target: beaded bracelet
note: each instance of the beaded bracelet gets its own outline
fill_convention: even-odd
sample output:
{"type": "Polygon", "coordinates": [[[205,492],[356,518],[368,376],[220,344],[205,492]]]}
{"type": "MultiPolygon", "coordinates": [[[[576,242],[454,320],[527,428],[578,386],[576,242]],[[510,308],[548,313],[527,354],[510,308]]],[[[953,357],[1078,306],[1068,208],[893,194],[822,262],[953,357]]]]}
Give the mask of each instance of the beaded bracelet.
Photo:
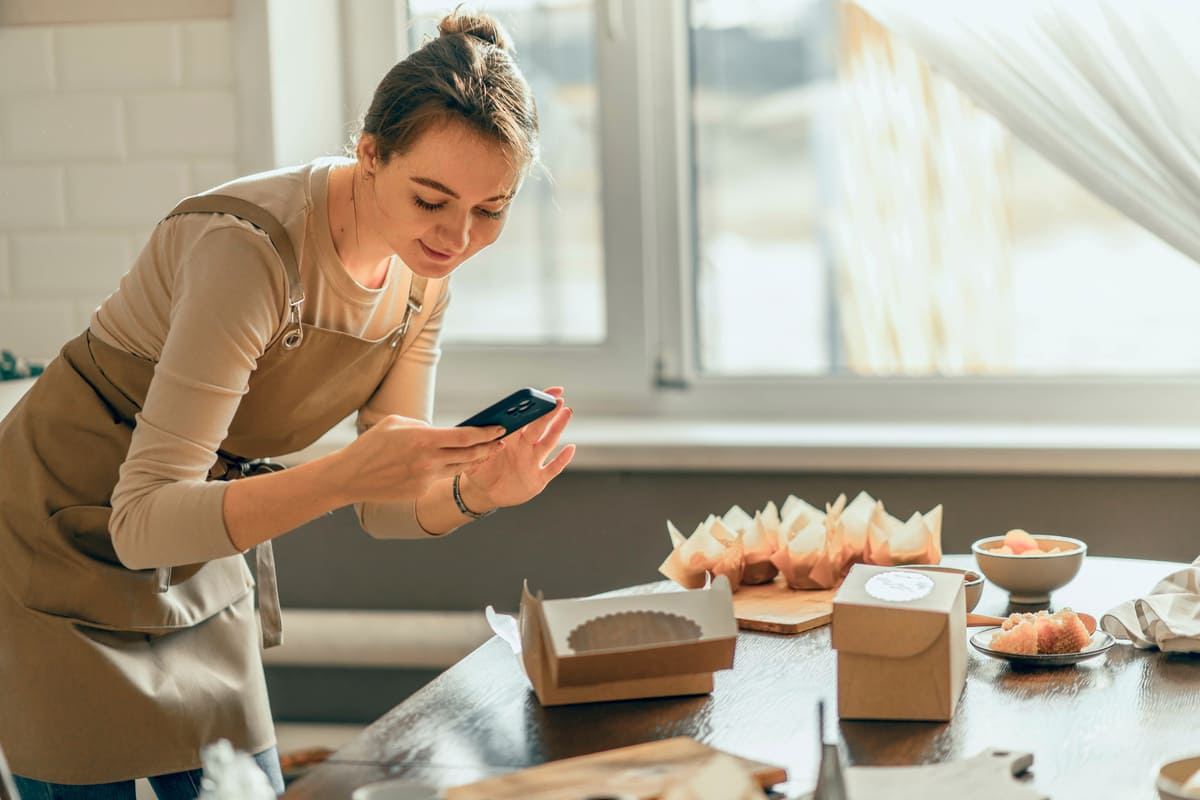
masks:
{"type": "Polygon", "coordinates": [[[473,511],[468,508],[463,501],[460,491],[460,480],[463,474],[458,472],[454,477],[452,483],[452,490],[453,498],[459,511],[464,515],[474,520],[481,519],[494,513],[496,509],[492,509],[485,512],[479,513],[473,511]]]}

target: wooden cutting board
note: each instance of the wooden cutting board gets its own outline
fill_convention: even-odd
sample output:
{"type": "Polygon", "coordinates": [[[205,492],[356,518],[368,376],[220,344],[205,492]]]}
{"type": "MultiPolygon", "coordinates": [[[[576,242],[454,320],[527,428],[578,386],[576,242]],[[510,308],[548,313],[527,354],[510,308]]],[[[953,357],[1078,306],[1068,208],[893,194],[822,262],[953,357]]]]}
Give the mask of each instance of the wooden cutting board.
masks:
{"type": "Polygon", "coordinates": [[[815,590],[795,590],[788,587],[780,576],[770,583],[754,586],[743,586],[733,594],[734,613],[740,628],[782,634],[795,634],[830,623],[832,611],[832,599],[837,589],[815,590]]]}
{"type": "MultiPolygon", "coordinates": [[[[446,790],[446,800],[559,800],[592,796],[620,795],[641,800],[656,800],[669,784],[719,751],[687,737],[678,737],[553,762],[446,790]]],[[[764,789],[788,778],[785,769],[733,756],[748,769],[764,789]]]]}
{"type": "Polygon", "coordinates": [[[890,800],[1000,800],[1048,800],[1048,795],[1014,779],[1030,767],[1033,761],[1032,754],[1012,751],[990,750],[968,759],[938,764],[907,767],[852,767],[843,772],[848,798],[886,798],[890,800]]]}

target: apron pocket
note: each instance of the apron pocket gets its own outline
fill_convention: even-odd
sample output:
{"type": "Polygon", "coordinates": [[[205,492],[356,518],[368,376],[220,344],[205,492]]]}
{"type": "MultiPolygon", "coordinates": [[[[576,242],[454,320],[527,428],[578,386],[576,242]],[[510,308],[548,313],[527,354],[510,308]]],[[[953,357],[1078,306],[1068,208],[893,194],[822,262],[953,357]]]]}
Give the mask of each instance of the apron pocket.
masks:
{"type": "Polygon", "coordinates": [[[172,584],[166,593],[156,591],[156,569],[129,570],[116,557],[107,528],[112,508],[95,504],[64,507],[48,519],[34,555],[24,599],[27,608],[77,621],[90,626],[120,631],[160,633],[191,627],[205,620],[247,595],[253,588],[253,580],[243,556],[237,555],[200,564],[177,567],[172,572],[172,584]]]}

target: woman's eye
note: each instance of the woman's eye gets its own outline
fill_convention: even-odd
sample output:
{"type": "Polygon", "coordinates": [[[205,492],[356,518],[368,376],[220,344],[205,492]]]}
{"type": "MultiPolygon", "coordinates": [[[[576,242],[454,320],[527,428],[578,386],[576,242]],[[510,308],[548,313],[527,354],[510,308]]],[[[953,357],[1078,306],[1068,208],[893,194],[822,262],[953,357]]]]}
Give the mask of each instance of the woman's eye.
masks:
{"type": "MultiPolygon", "coordinates": [[[[419,208],[426,211],[437,211],[442,209],[446,206],[446,201],[434,203],[425,200],[419,196],[415,195],[413,197],[414,204],[419,208]]],[[[507,206],[495,211],[479,207],[474,210],[480,215],[491,220],[498,220],[503,219],[507,206]]]]}

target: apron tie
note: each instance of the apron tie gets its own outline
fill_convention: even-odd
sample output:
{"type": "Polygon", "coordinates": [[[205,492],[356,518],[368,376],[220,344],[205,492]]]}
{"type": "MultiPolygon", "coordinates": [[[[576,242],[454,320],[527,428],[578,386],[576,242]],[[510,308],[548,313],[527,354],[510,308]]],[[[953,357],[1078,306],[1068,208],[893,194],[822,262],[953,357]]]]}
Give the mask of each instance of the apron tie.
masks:
{"type": "MultiPolygon", "coordinates": [[[[282,641],[282,618],[272,541],[268,540],[255,546],[255,581],[257,589],[262,645],[265,650],[280,645],[282,641]]],[[[284,470],[284,465],[267,461],[244,459],[218,452],[218,459],[209,472],[210,479],[229,481],[284,470]]],[[[159,568],[159,592],[165,591],[170,579],[170,568],[159,568]],[[166,574],[165,583],[163,577],[164,570],[166,574]]]]}
{"type": "Polygon", "coordinates": [[[268,649],[282,644],[282,619],[272,542],[268,540],[255,546],[256,570],[256,581],[258,588],[259,608],[263,648],[268,649]]]}
{"type": "MultiPolygon", "coordinates": [[[[268,540],[255,546],[255,580],[257,588],[263,650],[282,644],[282,619],[272,541],[268,540]]],[[[156,588],[159,594],[169,591],[172,571],[172,567],[158,567],[156,571],[156,588]]]]}

